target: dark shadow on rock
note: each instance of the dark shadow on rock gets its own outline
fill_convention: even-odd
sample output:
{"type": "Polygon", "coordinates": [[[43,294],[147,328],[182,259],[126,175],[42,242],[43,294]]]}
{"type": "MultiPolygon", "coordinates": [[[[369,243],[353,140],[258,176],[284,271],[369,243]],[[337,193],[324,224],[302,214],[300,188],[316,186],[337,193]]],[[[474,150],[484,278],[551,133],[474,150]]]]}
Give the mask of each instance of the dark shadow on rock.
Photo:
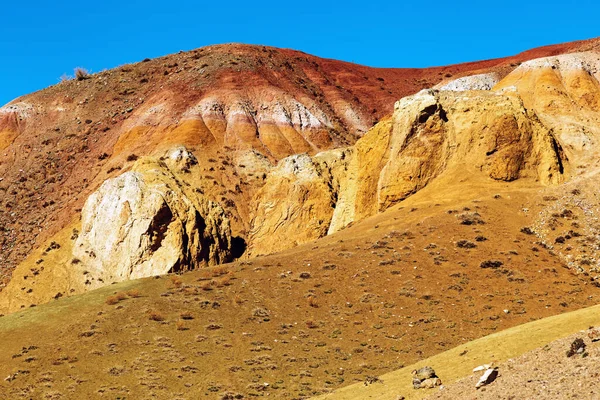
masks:
{"type": "Polygon", "coordinates": [[[247,245],[245,239],[241,237],[237,236],[231,239],[231,252],[233,259],[237,259],[241,257],[245,252],[247,248],[247,245]]]}

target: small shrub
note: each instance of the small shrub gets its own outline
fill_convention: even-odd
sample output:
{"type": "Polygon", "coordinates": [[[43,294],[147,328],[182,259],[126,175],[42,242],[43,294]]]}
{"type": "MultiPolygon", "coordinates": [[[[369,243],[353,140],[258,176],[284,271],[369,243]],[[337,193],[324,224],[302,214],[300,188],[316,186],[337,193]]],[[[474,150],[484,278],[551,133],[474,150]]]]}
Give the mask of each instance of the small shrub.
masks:
{"type": "Polygon", "coordinates": [[[307,320],[306,323],[307,328],[312,329],[314,329],[318,327],[318,324],[312,320],[307,320]]]}
{"type": "Polygon", "coordinates": [[[140,291],[137,289],[131,289],[126,292],[129,297],[133,298],[137,298],[141,296],[140,291]]]}
{"type": "Polygon", "coordinates": [[[182,285],[183,284],[181,280],[178,276],[174,275],[173,274],[170,278],[171,283],[177,288],[180,288],[182,285]]]}
{"type": "Polygon", "coordinates": [[[456,216],[462,225],[470,225],[483,224],[485,223],[482,219],[480,214],[476,212],[464,212],[456,216]]]}
{"type": "Polygon", "coordinates": [[[113,305],[118,303],[121,301],[126,299],[127,297],[127,295],[123,292],[119,292],[112,296],[109,296],[105,301],[105,303],[109,305],[113,305]]]}
{"type": "Polygon", "coordinates": [[[480,265],[481,268],[487,268],[496,269],[503,265],[504,264],[500,261],[496,260],[486,260],[488,261],[483,261],[480,265]]]}
{"type": "Polygon", "coordinates": [[[213,277],[218,277],[224,275],[228,273],[228,268],[224,266],[216,266],[218,267],[214,267],[211,271],[213,277]]]}
{"type": "Polygon", "coordinates": [[[466,248],[468,249],[478,247],[474,243],[467,240],[459,240],[456,245],[460,248],[466,248]]]}
{"type": "Polygon", "coordinates": [[[52,251],[53,250],[60,249],[60,244],[54,241],[53,240],[45,251],[48,252],[52,251]]]}
{"type": "Polygon", "coordinates": [[[160,322],[165,320],[164,316],[159,312],[157,311],[150,311],[149,314],[149,319],[151,320],[160,322]]]}
{"type": "Polygon", "coordinates": [[[137,160],[139,157],[135,154],[131,154],[129,155],[128,156],[126,160],[129,162],[132,162],[137,160]]]}
{"type": "Polygon", "coordinates": [[[179,320],[178,322],[177,320],[176,326],[177,330],[184,331],[182,330],[187,330],[190,329],[186,326],[184,321],[183,320],[179,320]]]}
{"type": "Polygon", "coordinates": [[[187,311],[180,313],[180,318],[183,320],[190,320],[194,319],[194,317],[192,313],[188,311],[187,311]]]}
{"type": "Polygon", "coordinates": [[[227,275],[223,277],[215,280],[214,280],[216,287],[220,288],[222,287],[231,285],[231,276],[227,275]]]}
{"type": "Polygon", "coordinates": [[[74,70],[75,74],[75,78],[79,81],[80,81],[91,78],[89,72],[85,69],[80,67],[76,67],[74,70]]]}
{"type": "Polygon", "coordinates": [[[529,227],[522,227],[520,231],[525,234],[529,235],[533,235],[536,233],[529,227]]]}

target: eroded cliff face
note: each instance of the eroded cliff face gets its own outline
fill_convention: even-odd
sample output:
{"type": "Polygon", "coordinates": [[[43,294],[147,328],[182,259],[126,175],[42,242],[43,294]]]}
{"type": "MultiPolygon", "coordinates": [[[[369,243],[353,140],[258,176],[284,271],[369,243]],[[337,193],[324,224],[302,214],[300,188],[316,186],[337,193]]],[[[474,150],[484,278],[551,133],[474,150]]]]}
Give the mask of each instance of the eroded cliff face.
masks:
{"type": "MultiPolygon", "coordinates": [[[[535,112],[543,123],[554,131],[557,138],[570,160],[575,163],[575,169],[589,169],[593,166],[598,166],[598,138],[600,138],[600,54],[596,52],[583,52],[533,60],[523,63],[512,73],[497,84],[496,90],[516,91],[523,101],[525,107],[535,112]]],[[[585,172],[579,170],[577,174],[585,172]]]]}
{"type": "MultiPolygon", "coordinates": [[[[87,200],[82,211],[81,232],[74,245],[73,254],[80,261],[79,266],[87,271],[86,278],[87,284],[93,287],[108,283],[163,274],[173,271],[192,269],[207,265],[214,265],[231,260],[231,235],[229,223],[222,208],[190,189],[171,172],[166,163],[151,159],[138,160],[132,170],[107,181],[94,193],[87,200]]],[[[167,157],[167,161],[180,168],[187,168],[185,150],[177,149],[167,157]]]]}
{"type": "Polygon", "coordinates": [[[311,157],[306,154],[296,155],[283,159],[269,173],[264,185],[253,200],[253,215],[249,237],[249,255],[253,256],[275,252],[314,240],[327,234],[338,199],[340,188],[340,180],[344,179],[347,168],[346,158],[351,154],[351,150],[334,150],[321,153],[311,157]]]}
{"type": "Polygon", "coordinates": [[[204,195],[223,206],[230,220],[234,235],[247,239],[251,218],[250,201],[263,183],[263,172],[252,176],[244,172],[236,155],[256,151],[274,164],[285,157],[305,152],[312,155],[322,151],[351,146],[377,121],[392,113],[395,100],[441,83],[451,90],[484,89],[513,70],[521,62],[544,56],[599,48],[598,39],[535,49],[509,58],[425,69],[394,69],[370,68],[334,60],[322,59],[300,52],[261,46],[231,45],[213,46],[149,60],[90,75],[88,79],[67,81],[18,99],[0,109],[0,211],[4,232],[0,239],[0,291],[8,281],[15,267],[37,248],[43,245],[78,215],[86,199],[109,178],[113,178],[131,169],[130,155],[151,156],[181,144],[194,151],[206,178],[190,183],[200,185],[204,195]],[[461,77],[457,82],[446,82],[450,77],[461,77]]]}
{"type": "MultiPolygon", "coordinates": [[[[387,150],[382,168],[374,167],[366,159],[363,163],[371,167],[370,175],[378,176],[375,199],[378,211],[383,211],[421,189],[441,174],[460,169],[466,174],[483,174],[494,180],[509,181],[529,177],[546,184],[559,183],[563,178],[563,163],[558,146],[551,131],[540,123],[536,115],[527,111],[518,96],[492,92],[472,92],[424,91],[414,96],[402,99],[397,103],[389,136],[387,150]]],[[[356,146],[368,154],[369,148],[356,146]]]]}
{"type": "MultiPolygon", "coordinates": [[[[599,55],[591,52],[530,61],[523,64],[497,83],[501,75],[491,74],[461,78],[398,100],[392,115],[381,120],[352,146],[322,151],[340,145],[335,133],[342,120],[320,110],[313,98],[292,97],[269,86],[246,98],[240,91],[218,92],[180,104],[169,99],[174,92],[165,92],[131,111],[135,117],[122,121],[119,135],[112,138],[112,154],[99,154],[97,162],[107,173],[96,175],[90,186],[96,187],[82,208],[78,236],[62,229],[54,242],[62,244],[62,250],[53,249],[49,240],[37,248],[15,272],[16,279],[0,296],[15,298],[20,305],[46,301],[50,295],[75,293],[111,282],[224,262],[232,258],[232,235],[249,246],[244,257],[272,253],[331,234],[358,220],[380,213],[429,186],[452,187],[467,181],[488,183],[520,181],[533,186],[554,185],[592,170],[599,161],[597,143],[600,132],[599,55]],[[134,162],[137,153],[153,155],[134,162]]],[[[39,111],[17,102],[2,120],[2,130],[15,133],[39,111]]]]}
{"type": "Polygon", "coordinates": [[[527,180],[533,185],[556,185],[571,177],[585,174],[598,165],[598,148],[596,144],[600,135],[600,56],[593,51],[534,60],[523,64],[498,83],[496,75],[481,75],[459,79],[434,89],[425,90],[397,101],[392,117],[381,121],[353,146],[342,152],[325,152],[313,157],[303,156],[293,173],[280,173],[292,160],[285,159],[267,178],[268,186],[280,190],[279,196],[264,188],[254,197],[260,217],[253,219],[252,254],[265,254],[274,243],[296,244],[287,238],[304,237],[303,241],[332,233],[353,222],[386,210],[442,177],[451,185],[476,177],[499,182],[527,180]],[[301,208],[302,200],[308,200],[306,209],[312,212],[296,213],[288,222],[287,214],[281,211],[301,208]],[[286,190],[292,192],[302,187],[302,196],[285,196],[286,190]],[[316,199],[327,207],[317,208],[310,206],[316,199]],[[303,227],[310,227],[308,237],[303,227]],[[470,90],[482,87],[489,90],[470,90]],[[330,171],[324,175],[317,171],[330,171]]]}
{"type": "Polygon", "coordinates": [[[74,222],[53,237],[51,241],[35,251],[15,269],[15,277],[0,294],[0,312],[13,312],[29,304],[39,304],[57,297],[75,294],[117,282],[220,264],[232,260],[232,241],[230,223],[223,208],[217,203],[209,200],[186,180],[197,173],[196,158],[186,147],[179,146],[167,151],[161,158],[145,157],[137,160],[130,170],[106,181],[88,198],[81,212],[81,222],[74,222]]]}

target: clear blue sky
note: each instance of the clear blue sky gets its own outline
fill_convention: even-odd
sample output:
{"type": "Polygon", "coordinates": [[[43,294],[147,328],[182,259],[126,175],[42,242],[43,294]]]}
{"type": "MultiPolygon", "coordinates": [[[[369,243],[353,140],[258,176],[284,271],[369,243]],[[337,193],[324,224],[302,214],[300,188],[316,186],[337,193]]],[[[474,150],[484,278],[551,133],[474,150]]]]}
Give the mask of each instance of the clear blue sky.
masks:
{"type": "Polygon", "coordinates": [[[235,42],[259,44],[298,49],[315,55],[381,67],[424,67],[506,56],[537,46],[600,36],[600,2],[596,0],[567,1],[507,0],[500,2],[446,1],[381,1],[373,0],[334,2],[308,0],[302,1],[197,1],[113,0],[91,1],[5,0],[1,6],[0,39],[0,104],[4,104],[16,97],[56,83],[63,73],[72,74],[73,68],[80,66],[96,72],[123,64],[212,44],[235,42]]]}

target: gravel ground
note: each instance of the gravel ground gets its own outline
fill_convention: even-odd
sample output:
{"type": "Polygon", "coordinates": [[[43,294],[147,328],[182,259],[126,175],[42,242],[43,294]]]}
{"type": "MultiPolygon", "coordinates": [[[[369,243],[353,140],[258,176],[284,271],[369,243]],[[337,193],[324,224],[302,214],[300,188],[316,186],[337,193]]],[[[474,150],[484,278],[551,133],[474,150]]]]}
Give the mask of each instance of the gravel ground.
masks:
{"type": "Polygon", "coordinates": [[[527,399],[600,399],[600,341],[592,342],[588,335],[589,331],[585,331],[553,342],[543,347],[527,353],[519,357],[497,365],[499,369],[498,377],[494,382],[477,390],[475,385],[483,372],[479,372],[448,386],[443,386],[427,399],[510,399],[514,400],[527,399]],[[566,354],[572,342],[578,338],[582,338],[586,345],[587,357],[577,354],[569,358],[566,354]]]}

